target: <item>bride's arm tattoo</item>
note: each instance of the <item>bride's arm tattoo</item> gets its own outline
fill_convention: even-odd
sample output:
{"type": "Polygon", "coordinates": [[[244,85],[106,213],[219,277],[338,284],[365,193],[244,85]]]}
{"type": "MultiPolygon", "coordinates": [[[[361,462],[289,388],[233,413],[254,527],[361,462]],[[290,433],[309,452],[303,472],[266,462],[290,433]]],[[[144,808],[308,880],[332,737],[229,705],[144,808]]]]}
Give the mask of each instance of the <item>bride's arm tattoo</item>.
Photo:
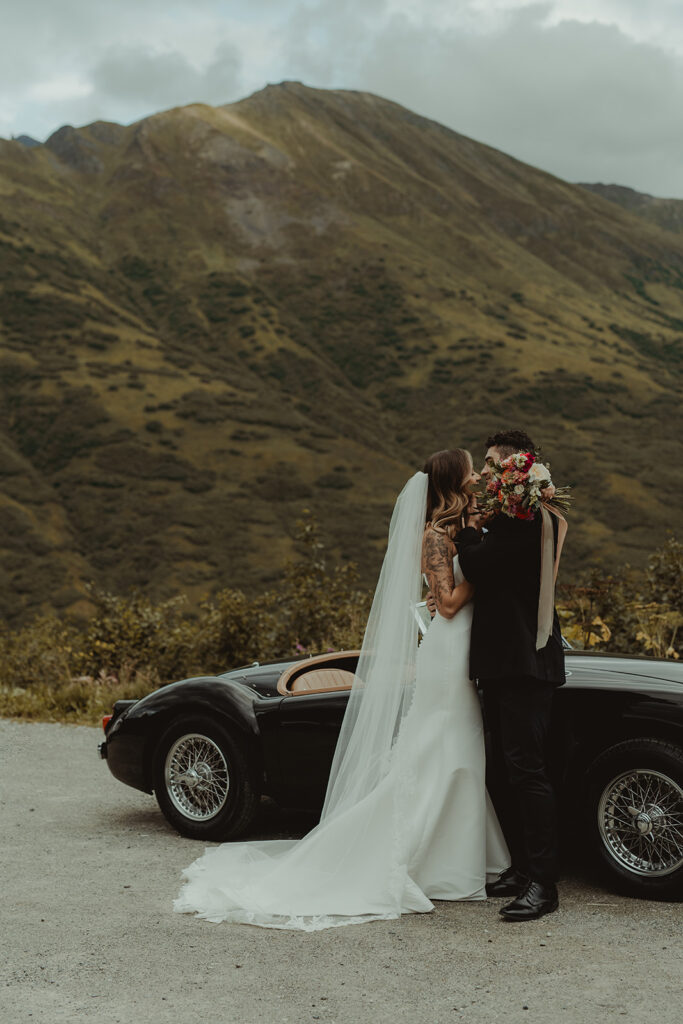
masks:
{"type": "Polygon", "coordinates": [[[431,591],[438,605],[442,605],[452,594],[454,587],[453,564],[453,557],[449,540],[446,534],[430,529],[425,534],[423,545],[423,569],[428,578],[431,591]]]}

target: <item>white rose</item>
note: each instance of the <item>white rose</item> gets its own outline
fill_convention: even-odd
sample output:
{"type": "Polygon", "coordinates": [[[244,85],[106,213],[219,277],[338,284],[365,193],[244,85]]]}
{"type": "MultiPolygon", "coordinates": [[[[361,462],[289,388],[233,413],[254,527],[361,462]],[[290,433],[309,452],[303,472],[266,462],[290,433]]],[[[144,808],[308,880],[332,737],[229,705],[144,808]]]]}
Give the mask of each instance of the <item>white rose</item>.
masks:
{"type": "Polygon", "coordinates": [[[517,494],[523,494],[524,492],[524,486],[520,484],[517,484],[514,489],[514,493],[517,494]]]}
{"type": "Polygon", "coordinates": [[[528,472],[529,477],[532,481],[539,482],[550,482],[550,473],[546,466],[540,463],[533,463],[528,472]]]}

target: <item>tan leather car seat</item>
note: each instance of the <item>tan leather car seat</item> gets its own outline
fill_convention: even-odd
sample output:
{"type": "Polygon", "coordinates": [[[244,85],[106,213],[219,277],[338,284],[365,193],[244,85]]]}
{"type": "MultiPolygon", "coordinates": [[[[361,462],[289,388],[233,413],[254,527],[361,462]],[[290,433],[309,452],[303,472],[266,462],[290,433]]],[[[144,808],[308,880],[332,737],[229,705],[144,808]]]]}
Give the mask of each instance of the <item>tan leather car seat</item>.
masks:
{"type": "Polygon", "coordinates": [[[348,691],[352,686],[355,672],[339,666],[350,663],[355,667],[360,652],[356,651],[332,652],[296,662],[284,671],[277,684],[277,689],[280,694],[288,696],[335,691],[348,691]]]}
{"type": "Polygon", "coordinates": [[[303,673],[295,678],[288,691],[293,694],[308,692],[320,692],[330,690],[346,690],[351,688],[354,677],[352,672],[343,669],[321,667],[303,673]]]}

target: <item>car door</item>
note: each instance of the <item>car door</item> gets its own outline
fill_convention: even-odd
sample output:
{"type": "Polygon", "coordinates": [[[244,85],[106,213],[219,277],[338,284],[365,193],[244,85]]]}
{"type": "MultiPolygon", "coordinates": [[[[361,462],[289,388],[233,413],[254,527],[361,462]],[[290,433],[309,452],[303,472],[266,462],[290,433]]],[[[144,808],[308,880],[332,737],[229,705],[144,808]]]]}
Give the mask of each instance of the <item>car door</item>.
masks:
{"type": "Polygon", "coordinates": [[[277,740],[280,770],[278,779],[273,780],[274,797],[284,805],[299,809],[321,810],[331,764],[348,698],[348,692],[331,691],[323,693],[293,695],[284,699],[280,704],[277,740]]]}

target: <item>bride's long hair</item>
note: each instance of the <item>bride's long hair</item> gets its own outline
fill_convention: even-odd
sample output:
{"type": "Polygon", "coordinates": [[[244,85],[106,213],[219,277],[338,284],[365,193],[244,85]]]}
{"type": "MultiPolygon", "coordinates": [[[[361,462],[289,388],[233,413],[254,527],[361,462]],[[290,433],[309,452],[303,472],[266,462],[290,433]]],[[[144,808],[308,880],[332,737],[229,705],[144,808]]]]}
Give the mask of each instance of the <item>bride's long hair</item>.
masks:
{"type": "Polygon", "coordinates": [[[423,471],[428,477],[428,486],[426,516],[426,522],[448,534],[451,540],[464,525],[464,513],[469,503],[470,493],[467,483],[471,476],[473,467],[472,455],[466,450],[457,448],[437,452],[429,456],[425,463],[423,471]]]}

